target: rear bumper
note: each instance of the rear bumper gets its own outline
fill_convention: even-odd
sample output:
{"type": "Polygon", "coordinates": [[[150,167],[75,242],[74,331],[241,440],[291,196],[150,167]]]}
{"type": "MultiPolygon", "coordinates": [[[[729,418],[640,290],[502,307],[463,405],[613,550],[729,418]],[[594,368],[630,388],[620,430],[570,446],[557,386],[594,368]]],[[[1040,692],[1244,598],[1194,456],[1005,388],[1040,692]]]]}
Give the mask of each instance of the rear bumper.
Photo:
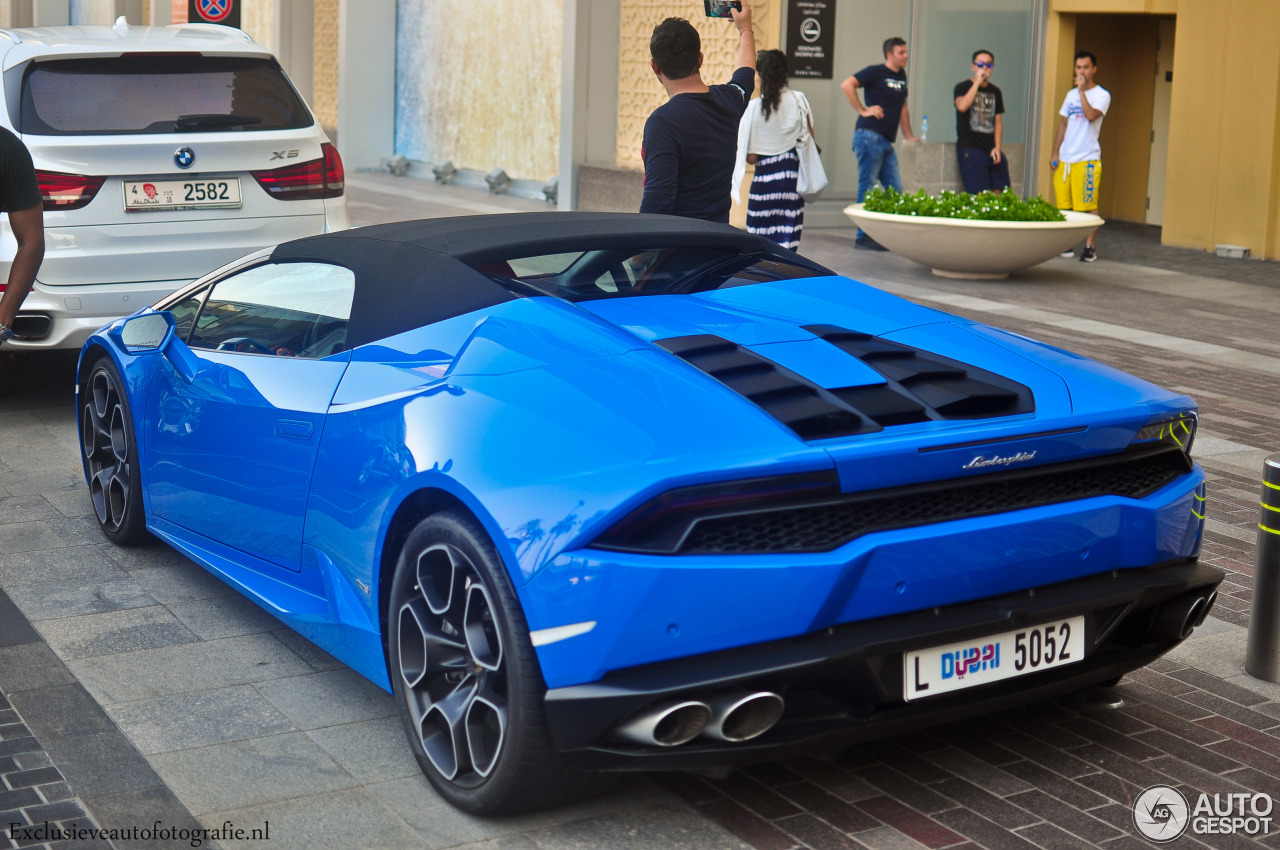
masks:
{"type": "Polygon", "coordinates": [[[64,349],[79,349],[90,335],[105,324],[153,304],[185,284],[189,280],[174,280],[80,286],[50,286],[37,282],[25,300],[15,322],[16,337],[4,347],[10,351],[64,349]],[[28,333],[39,334],[32,338],[28,333]]]}
{"type": "Polygon", "coordinates": [[[617,671],[594,683],[553,689],[547,693],[546,710],[555,746],[570,762],[587,769],[620,771],[698,769],[768,760],[800,752],[826,749],[983,714],[1056,696],[1115,678],[1159,658],[1182,640],[1155,626],[1161,607],[1194,595],[1206,597],[1221,583],[1223,573],[1191,559],[1160,566],[1118,571],[938,609],[853,623],[798,637],[617,671]],[[908,703],[903,698],[903,652],[970,640],[1080,615],[1086,617],[1085,659],[1078,663],[908,703]],[[699,739],[679,747],[663,748],[620,744],[610,739],[610,730],[642,707],[670,699],[706,699],[717,692],[766,689],[783,695],[788,704],[779,724],[755,740],[738,744],[699,739]]]}

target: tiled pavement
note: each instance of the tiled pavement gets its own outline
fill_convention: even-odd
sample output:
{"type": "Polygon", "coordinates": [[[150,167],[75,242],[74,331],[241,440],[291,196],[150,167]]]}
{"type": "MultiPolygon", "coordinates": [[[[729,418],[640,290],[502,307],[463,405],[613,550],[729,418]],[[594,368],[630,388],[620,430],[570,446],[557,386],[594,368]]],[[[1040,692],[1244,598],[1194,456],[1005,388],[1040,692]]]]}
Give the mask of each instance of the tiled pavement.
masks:
{"type": "MultiPolygon", "coordinates": [[[[1055,261],[1007,282],[946,282],[893,256],[857,253],[840,233],[808,233],[803,251],[839,270],[926,303],[1081,351],[1199,398],[1203,416],[1196,454],[1209,472],[1211,515],[1204,558],[1231,573],[1215,617],[1184,647],[1119,685],[1125,708],[1105,711],[1079,698],[877,742],[823,760],[804,758],[750,768],[719,782],[682,775],[627,779],[594,800],[522,818],[482,821],[450,811],[426,787],[404,745],[391,700],[162,544],[122,551],[100,542],[79,477],[68,358],[0,358],[0,583],[42,640],[0,646],[0,683],[92,817],[105,824],[148,826],[159,808],[168,824],[270,826],[271,841],[222,846],[306,847],[322,843],[340,847],[633,848],[1007,848],[1141,847],[1129,815],[1132,799],[1143,787],[1166,782],[1196,792],[1259,790],[1280,797],[1280,688],[1245,677],[1240,669],[1250,600],[1260,458],[1280,447],[1280,341],[1275,334],[1280,305],[1268,283],[1240,284],[1137,265],[1055,261]]],[[[352,176],[353,215],[360,221],[544,205],[375,175],[352,176]]],[[[1259,846],[1241,837],[1182,838],[1175,846],[1259,846]]],[[[116,847],[186,845],[137,841],[116,847]]],[[[0,712],[0,748],[9,738],[0,712]]],[[[1280,849],[1280,835],[1262,843],[1280,849]]]]}

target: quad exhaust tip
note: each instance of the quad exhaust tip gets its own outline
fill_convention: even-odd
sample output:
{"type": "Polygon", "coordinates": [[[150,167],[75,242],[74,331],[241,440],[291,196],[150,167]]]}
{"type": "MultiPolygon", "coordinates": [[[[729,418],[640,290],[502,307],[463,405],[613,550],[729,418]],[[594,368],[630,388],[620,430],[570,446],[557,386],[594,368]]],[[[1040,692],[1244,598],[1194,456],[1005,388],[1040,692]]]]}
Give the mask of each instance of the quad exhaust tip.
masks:
{"type": "Polygon", "coordinates": [[[1158,613],[1152,632],[1162,637],[1180,640],[1188,638],[1196,628],[1203,623],[1217,596],[1215,592],[1206,597],[1198,594],[1185,596],[1165,604],[1158,613]]]}
{"type": "Polygon", "coordinates": [[[732,693],[719,696],[709,701],[711,716],[702,733],[707,737],[717,740],[734,743],[747,741],[762,735],[774,726],[781,717],[785,706],[784,700],[778,694],[765,691],[732,693]]]}
{"type": "Polygon", "coordinates": [[[692,740],[702,733],[712,716],[712,710],[708,704],[695,700],[677,700],[650,705],[614,729],[614,734],[622,739],[642,745],[668,747],[678,746],[692,740]]]}

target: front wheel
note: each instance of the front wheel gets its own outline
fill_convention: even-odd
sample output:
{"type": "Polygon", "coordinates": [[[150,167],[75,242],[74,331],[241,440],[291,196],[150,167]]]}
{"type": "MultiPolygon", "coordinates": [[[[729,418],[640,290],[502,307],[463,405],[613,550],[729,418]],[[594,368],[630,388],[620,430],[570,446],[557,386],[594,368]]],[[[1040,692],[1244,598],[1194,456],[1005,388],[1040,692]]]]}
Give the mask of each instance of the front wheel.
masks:
{"type": "Polygon", "coordinates": [[[589,778],[564,764],[553,749],[543,709],[545,687],[519,604],[502,564],[483,530],[469,516],[447,511],[422,520],[409,535],[400,554],[392,582],[388,615],[388,644],[392,680],[411,747],[426,777],[443,797],[458,808],[478,815],[506,814],[545,806],[586,792],[589,778]]]}
{"type": "Polygon", "coordinates": [[[120,376],[113,362],[105,356],[94,363],[81,390],[81,445],[85,473],[96,518],[105,536],[116,545],[134,545],[147,539],[137,447],[129,402],[120,376]]]}

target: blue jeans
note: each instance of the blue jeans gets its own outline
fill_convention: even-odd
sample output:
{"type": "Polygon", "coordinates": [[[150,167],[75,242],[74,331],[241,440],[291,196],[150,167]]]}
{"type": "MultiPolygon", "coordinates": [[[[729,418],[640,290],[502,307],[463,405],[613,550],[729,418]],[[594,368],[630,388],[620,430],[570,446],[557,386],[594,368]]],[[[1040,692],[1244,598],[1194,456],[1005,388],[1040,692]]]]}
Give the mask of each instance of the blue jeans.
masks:
{"type": "Polygon", "coordinates": [[[965,191],[971,194],[989,190],[998,192],[1010,186],[1010,181],[1007,158],[1002,154],[1000,163],[993,163],[989,152],[978,148],[966,147],[957,147],[958,163],[965,191]]]}
{"type": "MultiPolygon", "coordinates": [[[[860,129],[855,131],[852,141],[852,148],[857,157],[859,177],[857,202],[861,203],[876,180],[885,187],[903,191],[896,153],[890,141],[878,132],[860,129]]],[[[857,233],[857,238],[864,238],[864,233],[860,227],[857,233]]]]}

